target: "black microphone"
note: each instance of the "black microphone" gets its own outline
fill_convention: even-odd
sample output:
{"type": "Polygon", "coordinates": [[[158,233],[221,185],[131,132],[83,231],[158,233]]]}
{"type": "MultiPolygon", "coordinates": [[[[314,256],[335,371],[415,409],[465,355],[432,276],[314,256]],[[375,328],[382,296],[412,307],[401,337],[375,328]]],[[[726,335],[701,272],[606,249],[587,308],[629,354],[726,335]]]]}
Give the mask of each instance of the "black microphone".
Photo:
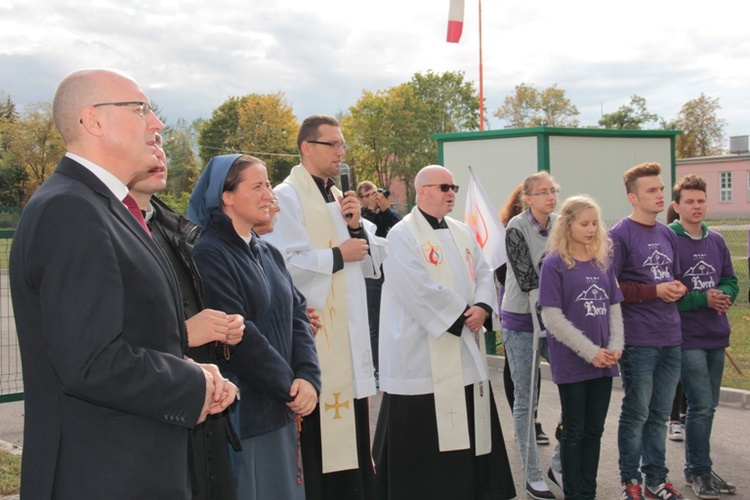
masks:
{"type": "MultiPolygon", "coordinates": [[[[339,174],[341,182],[341,187],[343,194],[350,190],[350,169],[349,165],[344,163],[340,163],[339,168],[339,174]]],[[[352,218],[354,214],[346,214],[345,218],[352,218]]]]}
{"type": "Polygon", "coordinates": [[[343,194],[350,190],[350,178],[349,180],[350,172],[350,168],[348,164],[342,163],[339,166],[339,173],[341,181],[341,187],[343,194]]]}

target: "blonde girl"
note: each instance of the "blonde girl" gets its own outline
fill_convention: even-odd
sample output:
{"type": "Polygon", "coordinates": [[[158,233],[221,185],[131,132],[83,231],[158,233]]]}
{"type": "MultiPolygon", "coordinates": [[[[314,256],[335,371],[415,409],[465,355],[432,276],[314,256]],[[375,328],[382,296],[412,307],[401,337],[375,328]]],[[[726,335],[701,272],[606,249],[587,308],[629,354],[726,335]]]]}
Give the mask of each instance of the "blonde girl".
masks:
{"type": "Polygon", "coordinates": [[[610,264],[612,244],[604,229],[598,205],[588,196],[574,196],[565,201],[548,242],[548,254],[541,267],[539,304],[542,308],[542,317],[548,332],[549,359],[553,380],[558,386],[562,409],[561,449],[563,486],[566,499],[594,499],[596,495],[596,483],[601,439],[609,404],[613,377],[618,376],[617,363],[623,348],[623,328],[620,307],[623,297],[610,264]]]}

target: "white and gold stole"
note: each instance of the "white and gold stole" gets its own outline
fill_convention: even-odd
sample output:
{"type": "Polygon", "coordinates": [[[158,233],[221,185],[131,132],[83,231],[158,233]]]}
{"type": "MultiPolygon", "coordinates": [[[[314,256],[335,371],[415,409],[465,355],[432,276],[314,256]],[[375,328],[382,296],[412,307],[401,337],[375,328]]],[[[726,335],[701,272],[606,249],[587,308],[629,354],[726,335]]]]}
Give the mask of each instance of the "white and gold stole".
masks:
{"type": "MultiPolygon", "coordinates": [[[[357,448],[353,393],[353,374],[348,323],[346,286],[344,269],[332,275],[332,282],[323,310],[319,312],[322,325],[315,339],[321,370],[321,393],[319,398],[321,431],[323,473],[327,473],[358,468],[357,448]]],[[[306,229],[313,249],[332,248],[340,245],[332,217],[337,213],[341,216],[338,203],[326,203],[312,177],[302,164],[294,167],[286,180],[296,191],[302,203],[306,229]]],[[[337,199],[342,194],[334,185],[332,192],[337,199]]]]}
{"type": "MultiPolygon", "coordinates": [[[[461,358],[461,341],[474,342],[479,353],[486,353],[483,333],[475,334],[472,341],[446,332],[437,339],[429,335],[430,356],[440,452],[466,449],[470,448],[468,421],[466,406],[461,358]]],[[[419,246],[423,264],[430,278],[448,289],[455,290],[450,263],[439,246],[441,240],[416,206],[403,220],[419,246]]],[[[474,384],[474,415],[476,456],[483,455],[491,452],[489,385],[485,379],[474,384]]],[[[448,228],[461,256],[465,271],[471,284],[475,288],[473,244],[470,233],[457,222],[450,218],[445,217],[448,228]]],[[[486,374],[486,359],[483,354],[479,362],[484,364],[486,374]]]]}

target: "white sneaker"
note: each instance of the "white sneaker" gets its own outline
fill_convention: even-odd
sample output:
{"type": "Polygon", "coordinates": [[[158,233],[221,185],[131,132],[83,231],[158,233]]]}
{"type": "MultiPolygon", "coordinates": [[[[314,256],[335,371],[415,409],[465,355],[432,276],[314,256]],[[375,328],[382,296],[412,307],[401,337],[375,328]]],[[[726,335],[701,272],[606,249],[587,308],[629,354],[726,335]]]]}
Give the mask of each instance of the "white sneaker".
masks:
{"type": "Polygon", "coordinates": [[[548,499],[552,500],[555,499],[555,495],[551,492],[546,484],[543,480],[539,480],[541,481],[527,482],[526,487],[526,491],[528,495],[535,499],[544,500],[548,499]]]}
{"type": "Polygon", "coordinates": [[[668,424],[668,438],[673,441],[684,441],[684,426],[680,422],[676,421],[670,421],[668,424]]]}
{"type": "Polygon", "coordinates": [[[560,472],[555,471],[552,467],[550,467],[547,474],[549,479],[556,485],[561,489],[563,488],[563,482],[562,473],[560,472]]]}

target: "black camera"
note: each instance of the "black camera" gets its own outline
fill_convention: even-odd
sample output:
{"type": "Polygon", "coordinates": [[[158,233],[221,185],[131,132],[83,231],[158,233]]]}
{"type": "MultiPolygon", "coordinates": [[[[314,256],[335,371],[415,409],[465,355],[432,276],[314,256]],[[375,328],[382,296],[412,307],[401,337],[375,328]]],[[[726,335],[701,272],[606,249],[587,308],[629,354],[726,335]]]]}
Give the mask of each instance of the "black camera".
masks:
{"type": "Polygon", "coordinates": [[[387,198],[389,198],[391,193],[390,194],[390,190],[386,189],[378,189],[377,192],[382,194],[387,198]]]}

